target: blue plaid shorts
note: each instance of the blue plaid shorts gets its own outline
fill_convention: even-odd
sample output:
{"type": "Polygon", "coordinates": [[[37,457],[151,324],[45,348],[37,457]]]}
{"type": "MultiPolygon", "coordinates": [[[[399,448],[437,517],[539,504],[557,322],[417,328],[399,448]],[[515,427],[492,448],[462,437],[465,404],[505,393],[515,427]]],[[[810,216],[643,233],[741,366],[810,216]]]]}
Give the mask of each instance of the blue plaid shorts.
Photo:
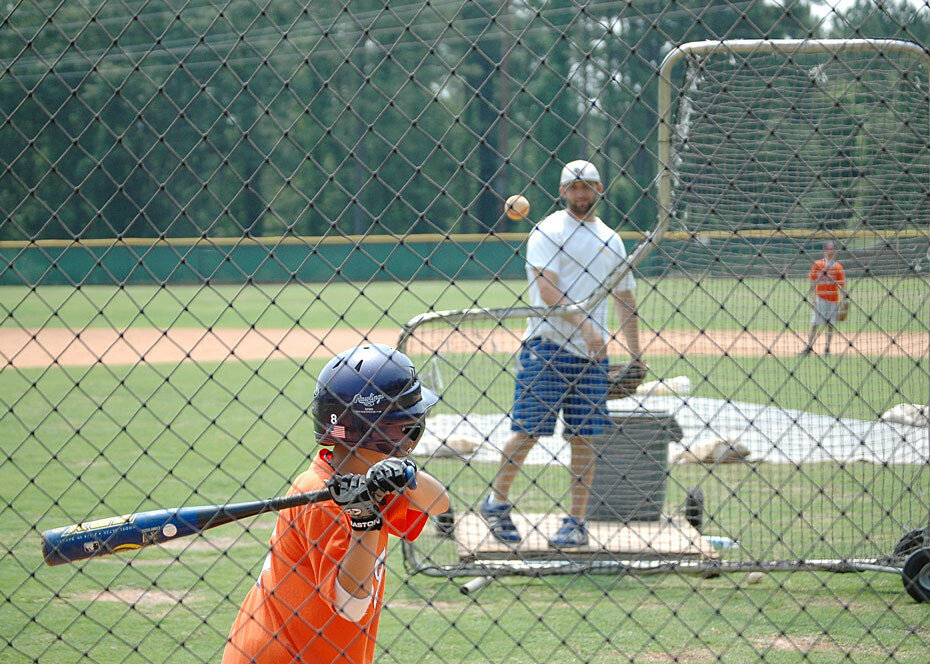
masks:
{"type": "Polygon", "coordinates": [[[523,342],[518,361],[511,429],[535,437],[553,434],[560,409],[565,423],[565,436],[570,437],[585,437],[602,433],[610,424],[606,406],[608,383],[608,363],[606,359],[596,363],[563,350],[555,343],[539,338],[534,338],[523,342]]]}

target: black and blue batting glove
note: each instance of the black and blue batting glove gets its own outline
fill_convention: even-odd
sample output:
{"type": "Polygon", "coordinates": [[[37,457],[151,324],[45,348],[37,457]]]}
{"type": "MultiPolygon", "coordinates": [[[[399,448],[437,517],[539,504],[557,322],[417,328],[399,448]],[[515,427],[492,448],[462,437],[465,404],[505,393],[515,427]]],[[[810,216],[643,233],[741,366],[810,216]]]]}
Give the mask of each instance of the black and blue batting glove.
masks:
{"type": "Polygon", "coordinates": [[[403,493],[407,488],[416,489],[416,478],[417,466],[412,460],[393,457],[381,461],[373,465],[366,474],[367,485],[371,493],[379,492],[383,494],[392,493],[403,493]]]}
{"type": "Polygon", "coordinates": [[[356,531],[363,531],[380,530],[383,523],[381,512],[368,487],[365,476],[357,474],[335,475],[325,483],[334,502],[343,509],[349,518],[352,529],[356,531]]]}

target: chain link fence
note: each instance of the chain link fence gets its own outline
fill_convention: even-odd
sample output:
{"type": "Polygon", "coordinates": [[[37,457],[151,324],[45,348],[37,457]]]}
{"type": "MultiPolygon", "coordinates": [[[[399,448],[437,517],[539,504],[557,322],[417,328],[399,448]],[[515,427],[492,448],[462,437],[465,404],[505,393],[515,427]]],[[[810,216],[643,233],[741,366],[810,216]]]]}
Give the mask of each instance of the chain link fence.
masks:
{"type": "MultiPolygon", "coordinates": [[[[283,495],[318,453],[310,404],[318,375],[331,356],[366,341],[401,346],[440,397],[413,458],[446,486],[452,504],[412,542],[390,541],[375,661],[924,662],[930,641],[930,444],[927,407],[930,400],[930,96],[930,13],[919,3],[613,2],[443,0],[426,3],[99,2],[7,4],[0,20],[0,474],[6,530],[0,574],[0,660],[7,662],[219,662],[240,606],[262,571],[277,518],[267,513],[146,548],[54,567],[42,560],[42,533],[51,528],[160,508],[245,502],[283,495]],[[558,191],[561,168],[575,158],[593,161],[604,185],[596,211],[632,256],[640,344],[649,373],[634,394],[608,401],[610,426],[587,442],[594,455],[585,546],[554,548],[547,542],[573,505],[572,452],[561,421],[532,448],[509,493],[520,542],[499,542],[480,513],[508,445],[520,344],[534,300],[526,275],[527,237],[536,223],[567,204],[558,191]],[[830,243],[845,271],[845,320],[812,318],[811,267],[830,243]],[[503,202],[514,193],[528,198],[529,217],[508,217],[503,202]]],[[[609,318],[611,362],[629,359],[618,302],[609,318]]]]}

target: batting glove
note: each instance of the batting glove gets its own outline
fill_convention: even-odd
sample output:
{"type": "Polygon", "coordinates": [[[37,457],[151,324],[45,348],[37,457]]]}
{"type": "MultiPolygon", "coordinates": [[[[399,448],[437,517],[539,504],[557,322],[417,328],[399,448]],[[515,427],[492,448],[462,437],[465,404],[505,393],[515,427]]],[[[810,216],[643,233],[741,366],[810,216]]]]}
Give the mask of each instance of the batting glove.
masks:
{"type": "Polygon", "coordinates": [[[383,522],[381,513],[378,505],[372,497],[364,476],[357,474],[348,474],[339,476],[334,476],[325,483],[333,500],[348,515],[352,529],[356,531],[363,531],[380,530],[383,522]]]}
{"type": "Polygon", "coordinates": [[[367,485],[372,494],[376,492],[387,493],[403,493],[408,488],[415,489],[417,484],[416,479],[417,466],[412,460],[393,457],[381,461],[373,465],[366,474],[367,485]]]}

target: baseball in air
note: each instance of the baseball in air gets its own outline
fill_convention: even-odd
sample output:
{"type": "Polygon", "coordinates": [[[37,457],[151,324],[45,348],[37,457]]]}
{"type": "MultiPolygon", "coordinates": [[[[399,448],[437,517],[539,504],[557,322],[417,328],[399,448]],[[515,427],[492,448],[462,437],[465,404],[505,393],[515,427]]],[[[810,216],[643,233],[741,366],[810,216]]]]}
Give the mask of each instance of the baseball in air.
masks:
{"type": "Polygon", "coordinates": [[[530,207],[529,201],[523,195],[513,195],[506,200],[505,207],[505,212],[508,218],[516,221],[524,219],[528,215],[530,207]]]}

